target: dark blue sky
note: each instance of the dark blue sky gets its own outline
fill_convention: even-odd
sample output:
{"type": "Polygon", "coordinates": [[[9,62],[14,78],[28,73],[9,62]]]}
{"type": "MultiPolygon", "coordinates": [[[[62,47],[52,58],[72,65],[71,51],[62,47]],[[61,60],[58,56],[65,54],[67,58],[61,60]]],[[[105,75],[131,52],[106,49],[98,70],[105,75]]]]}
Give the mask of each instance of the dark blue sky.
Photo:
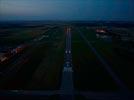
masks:
{"type": "Polygon", "coordinates": [[[128,21],[134,21],[134,0],[0,0],[0,20],[109,20],[128,21]]]}

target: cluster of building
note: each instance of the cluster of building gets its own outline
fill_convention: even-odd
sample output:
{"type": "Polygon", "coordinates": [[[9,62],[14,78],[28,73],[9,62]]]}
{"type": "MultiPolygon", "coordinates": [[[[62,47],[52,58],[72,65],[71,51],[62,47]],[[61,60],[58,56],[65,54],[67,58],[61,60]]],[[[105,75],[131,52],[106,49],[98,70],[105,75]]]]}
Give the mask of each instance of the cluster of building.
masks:
{"type": "Polygon", "coordinates": [[[113,45],[113,49],[116,53],[121,55],[123,57],[131,59],[134,59],[134,35],[131,33],[120,29],[118,30],[113,30],[112,28],[110,29],[100,28],[96,28],[96,37],[104,40],[111,41],[111,42],[113,45]]]}
{"type": "Polygon", "coordinates": [[[18,54],[22,53],[24,50],[28,45],[20,45],[15,48],[10,50],[5,53],[0,53],[0,64],[6,63],[11,59],[13,59],[11,58],[18,54]]]}
{"type": "Polygon", "coordinates": [[[102,28],[97,28],[96,31],[96,37],[104,40],[108,42],[111,42],[112,41],[112,37],[111,36],[107,30],[102,28]]]}

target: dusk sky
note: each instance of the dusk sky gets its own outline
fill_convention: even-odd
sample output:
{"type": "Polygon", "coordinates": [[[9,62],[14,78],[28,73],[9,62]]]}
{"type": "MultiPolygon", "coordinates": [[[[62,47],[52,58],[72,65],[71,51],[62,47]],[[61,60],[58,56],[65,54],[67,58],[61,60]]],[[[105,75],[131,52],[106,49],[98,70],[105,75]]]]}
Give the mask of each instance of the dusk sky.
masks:
{"type": "Polygon", "coordinates": [[[125,21],[134,21],[134,0],[0,0],[0,20],[90,20],[106,20],[125,21]]]}

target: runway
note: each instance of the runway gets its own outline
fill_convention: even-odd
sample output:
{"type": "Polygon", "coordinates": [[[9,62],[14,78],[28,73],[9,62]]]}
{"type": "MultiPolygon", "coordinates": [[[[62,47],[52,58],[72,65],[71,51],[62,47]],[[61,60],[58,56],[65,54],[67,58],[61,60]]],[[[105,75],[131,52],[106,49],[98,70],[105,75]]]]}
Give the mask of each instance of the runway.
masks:
{"type": "Polygon", "coordinates": [[[69,95],[67,97],[69,97],[69,99],[73,100],[74,97],[73,96],[74,92],[73,94],[74,91],[73,80],[72,74],[73,76],[72,63],[72,59],[71,44],[71,28],[67,28],[66,33],[66,42],[65,53],[64,64],[62,74],[61,84],[60,91],[64,94],[63,99],[65,99],[63,100],[68,99],[65,95],[69,95]]]}

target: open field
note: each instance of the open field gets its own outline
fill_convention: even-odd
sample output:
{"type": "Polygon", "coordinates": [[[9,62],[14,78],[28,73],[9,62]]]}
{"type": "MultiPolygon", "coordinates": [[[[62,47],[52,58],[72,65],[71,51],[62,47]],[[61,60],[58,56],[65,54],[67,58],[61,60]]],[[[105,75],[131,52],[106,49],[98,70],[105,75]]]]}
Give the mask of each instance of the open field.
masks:
{"type": "MultiPolygon", "coordinates": [[[[55,28],[43,34],[43,35],[47,37],[39,37],[39,35],[35,36],[37,37],[36,41],[38,42],[33,42],[29,43],[30,46],[31,47],[22,54],[26,55],[20,63],[19,60],[17,65],[11,64],[7,66],[13,67],[15,66],[18,67],[18,66],[20,67],[16,73],[11,75],[9,80],[8,78],[2,86],[1,85],[2,89],[44,89],[55,89],[59,87],[60,83],[61,72],[63,64],[64,52],[64,40],[65,36],[63,33],[64,28],[55,28]],[[9,83],[11,84],[8,84],[9,83]]],[[[21,33],[19,33],[23,35],[25,34],[21,33]]],[[[24,37],[23,40],[25,40],[24,37]]],[[[14,39],[13,36],[12,38],[14,39]]],[[[40,34],[42,34],[41,32],[40,34]]],[[[26,35],[25,37],[27,37],[26,35]]]]}
{"type": "MultiPolygon", "coordinates": [[[[112,42],[108,42],[102,39],[96,39],[98,38],[94,35],[96,34],[94,29],[94,32],[93,29],[91,29],[81,28],[82,31],[90,42],[91,39],[95,39],[93,40],[96,41],[91,44],[96,48],[100,55],[102,55],[107,62],[108,62],[112,69],[119,77],[129,88],[130,89],[132,89],[133,91],[134,87],[134,81],[132,76],[134,76],[133,72],[134,68],[131,66],[134,66],[134,64],[132,60],[133,59],[128,60],[121,55],[117,53],[116,52],[114,49],[114,48],[116,44],[112,42]]],[[[118,29],[117,33],[119,31],[118,29]]],[[[121,52],[120,50],[119,52],[121,52]]]]}
{"type": "Polygon", "coordinates": [[[104,68],[103,66],[93,53],[86,43],[82,39],[79,34],[78,31],[74,31],[72,34],[74,38],[73,37],[72,46],[73,61],[74,71],[74,81],[76,88],[76,89],[80,90],[84,90],[99,91],[109,91],[116,90],[118,89],[116,85],[112,79],[104,68]],[[79,38],[75,38],[76,37],[78,37],[79,35],[79,38]],[[76,41],[78,42],[75,42],[76,41]]]}

